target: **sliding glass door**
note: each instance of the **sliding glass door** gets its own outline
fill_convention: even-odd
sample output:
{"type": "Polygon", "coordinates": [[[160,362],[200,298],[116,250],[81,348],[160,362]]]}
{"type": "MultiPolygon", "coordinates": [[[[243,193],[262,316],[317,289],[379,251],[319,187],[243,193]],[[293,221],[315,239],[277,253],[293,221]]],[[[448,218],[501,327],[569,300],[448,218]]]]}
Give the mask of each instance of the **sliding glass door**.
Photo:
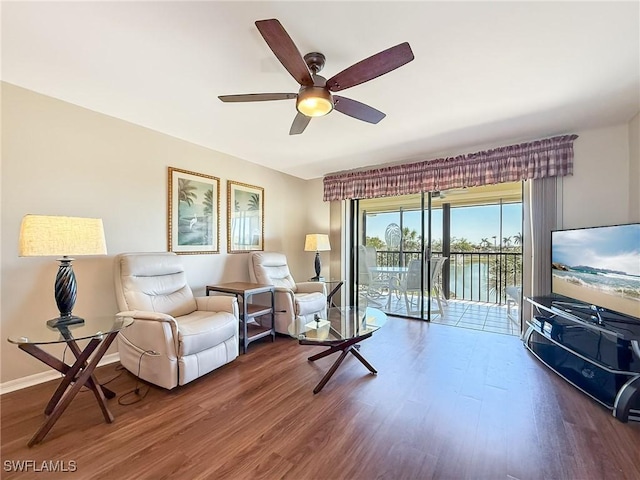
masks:
{"type": "Polygon", "coordinates": [[[434,262],[429,260],[432,256],[432,234],[431,193],[355,201],[353,210],[355,217],[353,247],[355,254],[355,287],[360,302],[395,315],[430,320],[432,285],[433,281],[431,273],[434,262]]]}
{"type": "Polygon", "coordinates": [[[482,327],[501,322],[488,317],[505,315],[517,328],[522,269],[522,187],[520,182],[403,196],[354,201],[352,205],[354,270],[353,291],[358,291],[363,301],[390,314],[451,324],[463,324],[462,315],[473,314],[480,318],[479,310],[487,310],[482,327]]]}

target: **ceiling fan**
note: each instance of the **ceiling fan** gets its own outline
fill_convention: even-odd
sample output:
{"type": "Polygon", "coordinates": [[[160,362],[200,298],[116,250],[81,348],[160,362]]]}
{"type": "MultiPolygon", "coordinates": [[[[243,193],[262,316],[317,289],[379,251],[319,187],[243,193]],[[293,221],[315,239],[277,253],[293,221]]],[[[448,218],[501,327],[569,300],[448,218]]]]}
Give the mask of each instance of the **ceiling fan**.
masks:
{"type": "Polygon", "coordinates": [[[409,44],[405,42],[378,53],[357,63],[328,79],[318,75],[325,63],[325,55],[317,52],[308,53],[303,57],[281,23],[277,19],[257,20],[255,24],[263,38],[284,67],[300,85],[299,93],[269,93],[225,95],[217,97],[224,102],[246,102],[296,99],[297,114],[290,129],[289,135],[301,134],[310,122],[311,118],[328,114],[334,109],[344,114],[375,125],[385,117],[384,113],[363,103],[344,97],[331,94],[368,81],[387,73],[413,60],[414,56],[409,44]]]}

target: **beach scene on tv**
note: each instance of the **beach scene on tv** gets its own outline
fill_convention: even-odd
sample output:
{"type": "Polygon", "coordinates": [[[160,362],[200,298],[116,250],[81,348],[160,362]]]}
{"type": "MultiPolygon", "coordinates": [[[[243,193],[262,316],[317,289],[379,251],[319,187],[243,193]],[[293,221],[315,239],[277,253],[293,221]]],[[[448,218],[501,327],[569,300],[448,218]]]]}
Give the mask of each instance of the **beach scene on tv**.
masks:
{"type": "Polygon", "coordinates": [[[640,224],[590,228],[552,232],[552,292],[634,317],[640,318],[640,224]]]}

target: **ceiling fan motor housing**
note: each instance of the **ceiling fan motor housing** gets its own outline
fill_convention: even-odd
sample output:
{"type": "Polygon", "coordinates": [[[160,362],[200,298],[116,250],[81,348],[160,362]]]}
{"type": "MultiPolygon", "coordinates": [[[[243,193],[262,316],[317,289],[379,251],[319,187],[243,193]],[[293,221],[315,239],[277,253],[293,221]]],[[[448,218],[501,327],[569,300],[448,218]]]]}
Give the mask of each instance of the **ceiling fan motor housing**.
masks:
{"type": "Polygon", "coordinates": [[[320,72],[323,68],[325,64],[326,58],[322,53],[316,52],[307,53],[304,57],[304,60],[312,74],[316,74],[320,72]]]}

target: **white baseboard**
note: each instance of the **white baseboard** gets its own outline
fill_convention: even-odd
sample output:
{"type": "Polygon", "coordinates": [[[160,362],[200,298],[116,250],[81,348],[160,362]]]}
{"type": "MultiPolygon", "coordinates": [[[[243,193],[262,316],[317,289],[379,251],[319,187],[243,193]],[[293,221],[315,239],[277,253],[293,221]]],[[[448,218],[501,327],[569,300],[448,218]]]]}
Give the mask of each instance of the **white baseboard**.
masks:
{"type": "MultiPolygon", "coordinates": [[[[44,372],[5,382],[0,384],[0,395],[50,381],[61,378],[61,374],[54,370],[44,372]]],[[[117,362],[119,361],[119,353],[115,353],[106,355],[102,358],[98,365],[101,366],[117,362]]]]}

